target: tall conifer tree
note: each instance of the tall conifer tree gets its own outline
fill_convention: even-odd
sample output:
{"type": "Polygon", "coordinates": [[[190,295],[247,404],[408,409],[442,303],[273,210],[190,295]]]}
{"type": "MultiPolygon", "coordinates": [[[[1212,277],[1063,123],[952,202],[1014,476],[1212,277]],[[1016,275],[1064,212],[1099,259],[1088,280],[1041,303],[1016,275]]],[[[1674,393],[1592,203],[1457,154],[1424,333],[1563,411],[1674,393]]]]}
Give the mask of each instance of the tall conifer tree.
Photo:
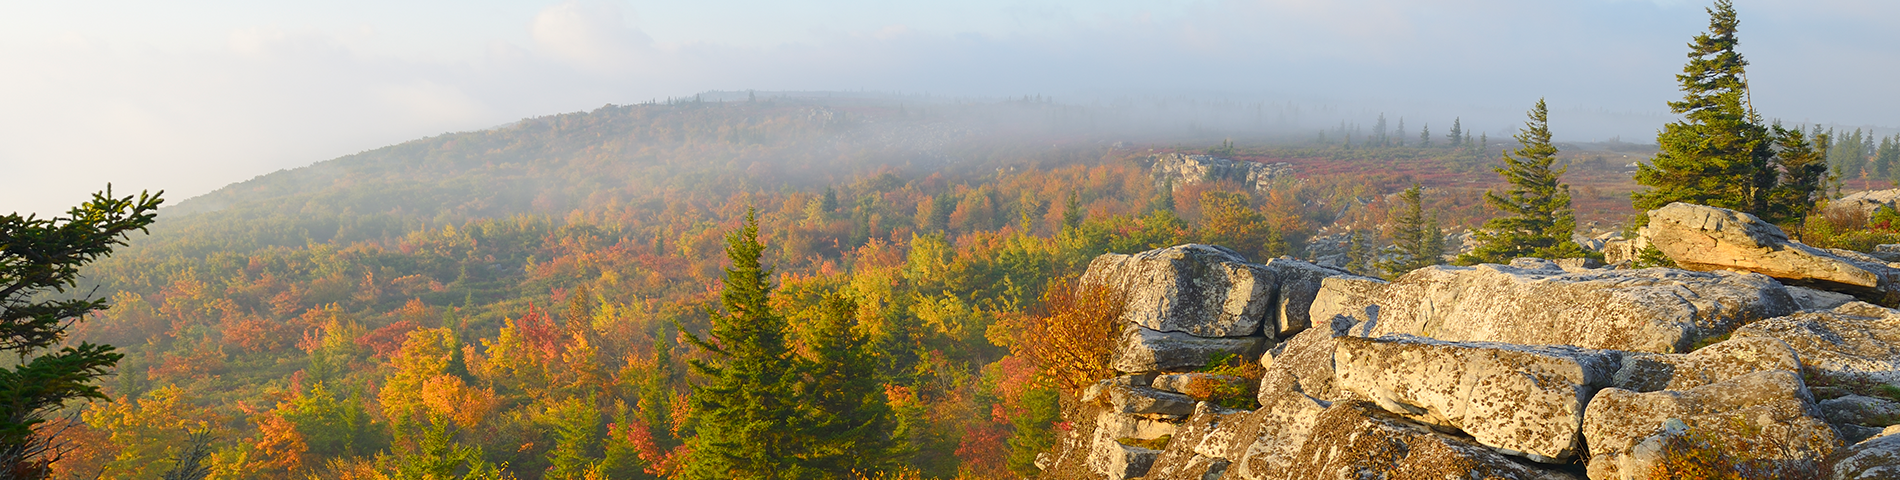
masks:
{"type": "Polygon", "coordinates": [[[1777,124],[1772,126],[1778,162],[1783,170],[1783,177],[1771,193],[1768,211],[1762,212],[1761,217],[1775,223],[1793,222],[1804,218],[1813,211],[1822,189],[1828,178],[1828,169],[1825,150],[1826,137],[1819,133],[1817,128],[1812,137],[1808,137],[1801,128],[1785,129],[1777,124]]]}
{"type": "Polygon", "coordinates": [[[1426,215],[1423,211],[1423,187],[1415,184],[1400,194],[1403,205],[1393,216],[1390,236],[1398,253],[1387,260],[1378,262],[1378,268],[1396,276],[1421,268],[1443,263],[1444,238],[1435,218],[1426,215]]]}
{"type": "Polygon", "coordinates": [[[800,388],[800,396],[809,399],[803,419],[808,423],[802,427],[815,437],[802,454],[808,467],[827,476],[843,477],[854,472],[868,477],[885,471],[897,463],[899,447],[892,434],[896,426],[894,417],[876,373],[877,365],[866,341],[854,331],[858,325],[855,302],[836,294],[828,294],[820,306],[820,323],[809,344],[813,359],[806,366],[807,378],[800,388]]]}
{"type": "Polygon", "coordinates": [[[712,316],[708,339],[688,334],[688,341],[711,355],[709,361],[692,360],[691,366],[707,380],[694,386],[690,401],[697,435],[689,441],[691,456],[683,473],[688,479],[797,479],[809,474],[795,455],[811,443],[791,423],[803,413],[794,388],[799,377],[796,360],[787,343],[787,321],[769,306],[771,269],[760,264],[764,246],[758,242],[758,225],[753,211],[749,210],[743,228],[728,235],[726,252],[730,261],[721,298],[726,313],[712,316]]]}
{"type": "Polygon", "coordinates": [[[1644,211],[1679,201],[1756,213],[1765,212],[1769,193],[1780,175],[1774,165],[1768,130],[1746,106],[1748,89],[1744,74],[1747,63],[1736,50],[1737,17],[1730,0],[1718,0],[1708,11],[1711,16],[1709,31],[1694,38],[1683,73],[1677,76],[1685,99],[1670,103],[1671,111],[1685,118],[1665,126],[1658,136],[1660,151],[1648,165],[1640,165],[1634,179],[1650,189],[1632,193],[1634,207],[1644,211]]]}
{"type": "Polygon", "coordinates": [[[1583,249],[1571,240],[1575,224],[1568,185],[1559,181],[1566,168],[1552,168],[1559,150],[1551,144],[1545,100],[1541,99],[1529,113],[1530,120],[1515,138],[1521,143],[1514,156],[1509,152],[1502,155],[1503,166],[1493,169],[1511,185],[1503,196],[1487,190],[1485,202],[1506,215],[1490,219],[1475,235],[1480,245],[1457,260],[1462,264],[1488,263],[1505,263],[1516,257],[1573,258],[1585,256],[1583,249]]]}

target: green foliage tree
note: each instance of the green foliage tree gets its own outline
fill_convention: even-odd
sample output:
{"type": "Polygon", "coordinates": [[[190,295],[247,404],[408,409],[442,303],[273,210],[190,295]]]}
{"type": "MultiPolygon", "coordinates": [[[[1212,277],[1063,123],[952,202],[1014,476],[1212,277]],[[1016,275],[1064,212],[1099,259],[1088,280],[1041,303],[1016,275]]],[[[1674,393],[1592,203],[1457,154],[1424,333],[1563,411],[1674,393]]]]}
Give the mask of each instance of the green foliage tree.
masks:
{"type": "Polygon", "coordinates": [[[1265,216],[1253,208],[1250,197],[1243,193],[1209,191],[1203,193],[1200,200],[1202,217],[1200,232],[1202,242],[1231,248],[1251,259],[1262,260],[1286,254],[1289,249],[1287,242],[1270,227],[1265,216]]]}
{"type": "Polygon", "coordinates": [[[1711,16],[1709,30],[1694,39],[1685,69],[1677,78],[1685,96],[1682,101],[1670,102],[1671,111],[1685,118],[1666,125],[1657,137],[1660,151],[1648,164],[1639,166],[1634,178],[1649,189],[1632,193],[1633,205],[1639,210],[1648,210],[1679,201],[1760,214],[1766,210],[1769,194],[1778,178],[1768,129],[1758,123],[1746,106],[1748,91],[1744,70],[1747,63],[1736,50],[1737,17],[1730,0],[1719,0],[1708,10],[1711,16]]]}
{"type": "Polygon", "coordinates": [[[363,407],[364,399],[359,392],[342,398],[320,382],[311,386],[308,391],[291,400],[282,414],[303,437],[311,454],[327,457],[351,457],[371,454],[380,449],[386,441],[381,425],[373,424],[369,412],[363,407]]]}
{"type": "Polygon", "coordinates": [[[108,255],[135,230],[143,232],[155,219],[162,193],[114,198],[110,187],[62,216],[45,219],[15,213],[0,217],[0,350],[18,362],[0,371],[0,470],[17,478],[44,478],[48,461],[59,456],[63,442],[36,430],[50,414],[72,400],[105,398],[95,381],[110,371],[124,355],[114,352],[114,347],[83,342],[76,346],[63,346],[69,328],[88,313],[108,307],[104,299],[90,298],[53,299],[76,286],[80,267],[108,255]]]}
{"type": "Polygon", "coordinates": [[[689,365],[706,380],[693,386],[690,402],[698,434],[688,442],[691,454],[683,473],[688,479],[719,479],[742,478],[765,479],[799,478],[807,474],[795,455],[811,439],[802,437],[790,425],[801,413],[794,390],[798,369],[787,341],[787,321],[769,305],[772,269],[759,263],[764,247],[759,241],[756,214],[749,209],[744,226],[727,236],[727,255],[730,261],[721,298],[726,314],[713,316],[707,338],[687,334],[688,341],[711,357],[706,360],[695,359],[689,365]]]}
{"type": "Polygon", "coordinates": [[[1552,145],[1545,100],[1540,99],[1531,112],[1525,128],[1515,137],[1521,145],[1514,155],[1507,153],[1500,155],[1504,166],[1493,168],[1510,186],[1503,196],[1488,190],[1485,195],[1486,203],[1505,214],[1487,221],[1475,235],[1480,244],[1471,252],[1459,256],[1458,263],[1468,265],[1478,263],[1507,263],[1516,257],[1573,258],[1591,255],[1571,240],[1576,223],[1570,205],[1569,187],[1559,180],[1567,168],[1553,166],[1559,149],[1552,145]]]}
{"type": "Polygon", "coordinates": [[[1448,146],[1455,148],[1460,147],[1464,145],[1465,135],[1461,125],[1461,118],[1455,118],[1454,123],[1447,135],[1448,142],[1448,146]]]}
{"type": "Polygon", "coordinates": [[[806,399],[801,428],[811,432],[812,440],[801,455],[808,468],[823,474],[838,476],[854,473],[870,476],[885,472],[898,464],[901,447],[892,435],[896,424],[877,374],[877,360],[869,350],[869,343],[858,333],[857,304],[842,295],[830,294],[822,301],[818,328],[809,343],[813,358],[805,365],[806,379],[799,387],[799,396],[806,399]]]}
{"type": "Polygon", "coordinates": [[[551,465],[544,479],[549,480],[584,480],[593,475],[597,477],[603,470],[597,454],[601,443],[599,429],[601,417],[599,409],[590,398],[569,398],[546,407],[545,420],[551,428],[556,446],[549,455],[551,465]]]}
{"type": "Polygon", "coordinates": [[[1431,147],[1431,140],[1429,127],[1429,123],[1426,123],[1421,129],[1419,136],[1419,147],[1431,147]]]}
{"type": "Polygon", "coordinates": [[[1378,263],[1379,268],[1394,276],[1401,275],[1413,270],[1443,263],[1444,237],[1435,217],[1427,216],[1423,211],[1423,187],[1415,184],[1399,195],[1403,204],[1390,220],[1392,226],[1389,236],[1398,251],[1389,259],[1378,263]]]}

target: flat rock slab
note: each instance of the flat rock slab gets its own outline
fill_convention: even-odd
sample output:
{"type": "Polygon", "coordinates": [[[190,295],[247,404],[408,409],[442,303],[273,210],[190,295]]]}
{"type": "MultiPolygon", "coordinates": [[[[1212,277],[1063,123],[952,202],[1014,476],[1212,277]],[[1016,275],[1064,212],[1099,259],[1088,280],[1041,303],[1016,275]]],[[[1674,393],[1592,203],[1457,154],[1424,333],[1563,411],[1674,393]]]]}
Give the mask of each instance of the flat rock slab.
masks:
{"type": "Polygon", "coordinates": [[[1841,444],[1836,431],[1818,417],[1818,411],[1799,377],[1791,371],[1763,371],[1684,391],[1669,390],[1641,393],[1610,387],[1599,392],[1586,409],[1583,430],[1589,450],[1588,474],[1591,479],[1646,479],[1662,457],[1666,441],[1673,436],[1684,435],[1710,442],[1709,448],[1720,448],[1726,455],[1743,456],[1737,461],[1766,460],[1792,465],[1802,462],[1818,463],[1841,444]]]}
{"type": "Polygon", "coordinates": [[[1642,230],[1649,242],[1683,268],[1693,270],[1733,270],[1759,273],[1785,281],[1851,294],[1876,303],[1892,305],[1900,298],[1900,272],[1871,257],[1854,258],[1791,241],[1781,229],[1752,215],[1732,210],[1677,202],[1648,212],[1649,224],[1642,230]]]}
{"type": "Polygon", "coordinates": [[[1575,479],[1570,475],[1523,464],[1485,447],[1470,444],[1392,415],[1369,403],[1356,401],[1343,403],[1329,409],[1318,418],[1313,437],[1304,444],[1298,459],[1299,468],[1282,478],[1305,480],[1419,479],[1575,479]]]}
{"type": "Polygon", "coordinates": [[[1373,293],[1370,303],[1377,306],[1366,337],[1403,334],[1453,341],[1477,341],[1540,345],[1570,345],[1587,348],[1659,353],[1687,352],[1700,339],[1727,332],[1747,322],[1789,314],[1800,309],[1782,285],[1760,274],[1730,272],[1695,272],[1667,269],[1565,271],[1557,268],[1525,268],[1485,264],[1473,267],[1434,266],[1410,272],[1373,293]]]}
{"type": "Polygon", "coordinates": [[[1798,353],[1802,364],[1813,372],[1840,377],[1854,377],[1890,384],[1900,384],[1900,312],[1861,302],[1855,302],[1828,311],[1804,312],[1752,323],[1733,332],[1732,338],[1772,338],[1786,343],[1798,353]]]}
{"type": "Polygon", "coordinates": [[[1386,411],[1422,422],[1461,430],[1481,444],[1544,463],[1565,463],[1580,454],[1582,439],[1580,433],[1585,407],[1598,388],[1608,385],[1618,365],[1619,352],[1563,346],[1537,346],[1476,342],[1448,342],[1409,336],[1373,338],[1339,337],[1335,359],[1338,386],[1371,400],[1386,411]]]}
{"type": "Polygon", "coordinates": [[[1228,355],[1250,356],[1263,351],[1270,340],[1264,337],[1202,337],[1180,332],[1163,332],[1136,325],[1126,325],[1124,329],[1110,366],[1120,372],[1139,373],[1194,370],[1206,366],[1209,361],[1228,355]]]}
{"type": "Polygon", "coordinates": [[[1214,245],[1190,244],[1147,251],[1131,255],[1107,254],[1096,257],[1079,281],[1081,288],[1108,287],[1126,295],[1121,321],[1157,331],[1185,333],[1202,337],[1237,337],[1258,335],[1270,316],[1277,280],[1267,267],[1249,262],[1233,250],[1214,245]]]}
{"type": "Polygon", "coordinates": [[[1649,392],[1663,390],[1686,390],[1757,372],[1776,370],[1799,371],[1801,367],[1800,359],[1795,350],[1782,341],[1773,338],[1743,337],[1716,343],[1687,354],[1630,353],[1624,356],[1621,367],[1616,373],[1612,386],[1637,392],[1649,392]]]}
{"type": "Polygon", "coordinates": [[[1319,322],[1328,322],[1341,317],[1351,320],[1347,324],[1376,317],[1380,292],[1389,283],[1384,280],[1367,277],[1340,277],[1324,277],[1309,309],[1308,321],[1319,322]]]}

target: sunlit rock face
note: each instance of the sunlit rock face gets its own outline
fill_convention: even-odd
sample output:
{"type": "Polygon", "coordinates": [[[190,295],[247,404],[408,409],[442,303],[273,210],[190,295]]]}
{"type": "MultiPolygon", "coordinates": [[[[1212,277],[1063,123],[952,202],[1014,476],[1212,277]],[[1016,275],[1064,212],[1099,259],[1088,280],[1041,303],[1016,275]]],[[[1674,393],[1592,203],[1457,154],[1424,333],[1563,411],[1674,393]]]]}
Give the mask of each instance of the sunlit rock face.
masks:
{"type": "Polygon", "coordinates": [[[1849,251],[1814,248],[1791,240],[1781,229],[1752,215],[1726,209],[1677,202],[1649,212],[1650,221],[1642,232],[1650,243],[1682,268],[1701,271],[1724,270],[1755,272],[1787,282],[1851,294],[1871,302],[1892,306],[1900,303],[1900,270],[1877,258],[1849,251]]]}
{"type": "Polygon", "coordinates": [[[1894,478],[1900,463],[1900,397],[1900,350],[1900,311],[1849,299],[1826,284],[1782,279],[1751,271],[1605,268],[1520,258],[1507,265],[1425,267],[1387,282],[1283,257],[1256,265],[1215,246],[1187,245],[1129,255],[1105,255],[1091,264],[1087,282],[1123,289],[1131,311],[1118,319],[1123,340],[1111,359],[1122,376],[1106,379],[1065,403],[1063,443],[1038,462],[1048,479],[1357,479],[1362,478],[1661,479],[1699,458],[1733,459],[1773,476],[1802,471],[1829,472],[1839,479],[1894,478]],[[1206,392],[1248,389],[1254,403],[1235,409],[1232,397],[1209,403],[1206,392]],[[1245,375],[1235,375],[1234,354],[1249,362],[1245,375]],[[1226,359],[1221,371],[1198,371],[1213,359],[1226,359]]]}

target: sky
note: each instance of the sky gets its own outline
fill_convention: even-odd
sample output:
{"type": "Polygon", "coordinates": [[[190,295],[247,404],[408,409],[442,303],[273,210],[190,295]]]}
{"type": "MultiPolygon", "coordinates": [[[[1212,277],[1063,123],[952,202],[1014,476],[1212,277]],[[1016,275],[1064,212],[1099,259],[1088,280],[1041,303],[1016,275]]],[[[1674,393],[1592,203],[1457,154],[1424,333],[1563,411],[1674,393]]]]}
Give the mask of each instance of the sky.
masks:
{"type": "MultiPolygon", "coordinates": [[[[459,0],[276,2],[225,0],[20,0],[0,3],[0,211],[59,213],[111,182],[119,192],[162,189],[175,201],[267,173],[431,135],[487,128],[524,118],[717,90],[864,90],[972,97],[1048,95],[1062,101],[1149,96],[1289,101],[1444,123],[1455,115],[1483,131],[1509,132],[1538,97],[1548,98],[1558,139],[1650,141],[1667,115],[1689,40],[1707,27],[1706,3],[1674,0],[1019,0],[591,1],[459,0]]],[[[1792,122],[1896,127],[1900,121],[1900,3],[1888,0],[1736,0],[1754,102],[1763,115],[1792,122]]]]}

